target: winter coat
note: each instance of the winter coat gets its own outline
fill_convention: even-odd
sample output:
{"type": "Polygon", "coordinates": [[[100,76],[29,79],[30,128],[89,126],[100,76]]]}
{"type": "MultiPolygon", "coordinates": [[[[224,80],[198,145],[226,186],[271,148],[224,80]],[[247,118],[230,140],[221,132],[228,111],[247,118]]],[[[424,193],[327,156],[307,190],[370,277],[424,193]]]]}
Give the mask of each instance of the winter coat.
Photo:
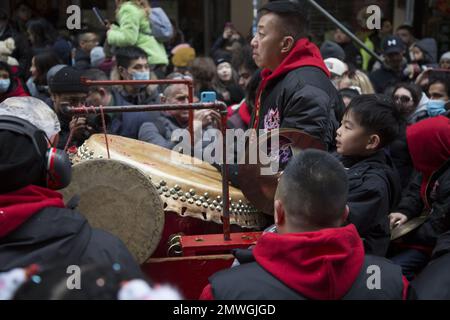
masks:
{"type": "Polygon", "coordinates": [[[349,222],[355,225],[360,235],[363,239],[366,253],[381,256],[385,256],[390,242],[390,232],[388,215],[395,206],[400,198],[401,190],[400,179],[397,172],[393,166],[392,160],[385,154],[384,150],[380,150],[368,158],[341,157],[340,160],[346,168],[349,181],[348,205],[350,209],[349,222]]]}
{"type": "Polygon", "coordinates": [[[168,65],[169,61],[164,45],[157,41],[151,34],[151,29],[148,16],[146,15],[144,10],[140,8],[131,2],[127,2],[121,5],[116,18],[119,25],[113,25],[109,32],[108,31],[107,40],[109,45],[118,47],[133,46],[137,46],[147,52],[149,64],[154,65],[162,64],[163,65],[168,65]]]}
{"type": "Polygon", "coordinates": [[[408,80],[408,76],[404,75],[403,71],[399,71],[397,72],[387,66],[383,64],[380,69],[374,71],[369,74],[369,78],[373,85],[376,93],[384,94],[388,88],[393,87],[397,84],[408,80]]]}
{"type": "MultiPolygon", "coordinates": [[[[161,112],[126,112],[122,113],[118,113],[114,114],[108,131],[109,133],[133,139],[138,139],[140,129],[143,124],[147,122],[152,122],[156,120],[159,116],[161,112]]],[[[122,95],[115,90],[112,90],[112,93],[115,106],[124,106],[132,104],[125,99],[122,95]]],[[[158,103],[157,95],[153,95],[149,101],[149,104],[158,103]]]]}
{"type": "Polygon", "coordinates": [[[262,81],[258,90],[256,101],[251,123],[253,128],[269,130],[279,128],[292,128],[302,130],[323,142],[326,147],[331,150],[335,145],[335,137],[344,108],[342,100],[329,78],[329,72],[322,59],[318,48],[306,39],[300,39],[290,53],[273,72],[265,68],[261,73],[262,81]]]}

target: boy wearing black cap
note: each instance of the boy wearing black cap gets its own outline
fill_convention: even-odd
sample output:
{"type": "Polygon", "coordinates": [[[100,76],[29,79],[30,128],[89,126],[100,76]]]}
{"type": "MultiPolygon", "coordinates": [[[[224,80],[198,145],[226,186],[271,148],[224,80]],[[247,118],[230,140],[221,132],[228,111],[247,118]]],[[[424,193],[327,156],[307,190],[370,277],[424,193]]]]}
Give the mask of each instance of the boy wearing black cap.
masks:
{"type": "Polygon", "coordinates": [[[406,65],[406,61],[403,56],[405,51],[405,45],[399,37],[395,36],[389,36],[384,39],[382,47],[385,61],[381,68],[370,73],[369,77],[377,93],[385,93],[387,89],[394,86],[399,83],[407,80],[407,76],[404,75],[403,70],[406,65]]]}
{"type": "Polygon", "coordinates": [[[279,128],[295,128],[303,131],[321,140],[329,149],[333,149],[335,132],[344,107],[342,102],[329,78],[330,74],[322,59],[318,48],[306,38],[306,20],[302,13],[302,9],[298,4],[288,1],[277,1],[268,3],[259,10],[260,17],[257,32],[251,43],[253,50],[253,58],[258,67],[263,68],[262,74],[262,81],[257,94],[255,109],[252,117],[251,126],[255,129],[269,130],[279,128]]]}

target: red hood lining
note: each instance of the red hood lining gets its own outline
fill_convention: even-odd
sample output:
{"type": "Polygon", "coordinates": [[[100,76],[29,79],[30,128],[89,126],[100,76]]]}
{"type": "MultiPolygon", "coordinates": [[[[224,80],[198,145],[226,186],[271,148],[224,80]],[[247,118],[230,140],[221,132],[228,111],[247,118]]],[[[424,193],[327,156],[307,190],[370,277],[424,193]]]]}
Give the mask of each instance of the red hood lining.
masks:
{"type": "Polygon", "coordinates": [[[31,185],[13,192],[4,194],[0,194],[0,238],[6,236],[15,230],[35,214],[47,207],[53,207],[64,208],[65,206],[61,194],[46,188],[31,185]]]}
{"type": "Polygon", "coordinates": [[[281,235],[269,233],[262,236],[255,247],[254,252],[255,259],[263,268],[292,289],[308,298],[324,300],[331,299],[340,299],[348,292],[359,275],[364,262],[364,250],[362,241],[354,225],[349,225],[342,228],[326,229],[315,232],[281,235]]]}

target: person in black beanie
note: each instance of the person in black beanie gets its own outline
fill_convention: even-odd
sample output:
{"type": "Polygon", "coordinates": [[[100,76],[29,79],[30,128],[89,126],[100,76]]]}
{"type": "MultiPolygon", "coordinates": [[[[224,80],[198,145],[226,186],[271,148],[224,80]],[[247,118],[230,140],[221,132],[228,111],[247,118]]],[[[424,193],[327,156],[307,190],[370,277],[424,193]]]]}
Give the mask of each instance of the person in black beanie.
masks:
{"type": "Polygon", "coordinates": [[[83,75],[83,72],[72,67],[67,66],[59,70],[49,81],[49,89],[54,109],[58,116],[61,126],[60,138],[57,147],[62,149],[66,146],[71,130],[73,130],[73,135],[71,145],[79,146],[93,133],[94,129],[88,125],[86,117],[74,117],[63,113],[62,107],[66,102],[71,106],[76,106],[84,104],[87,96],[89,87],[82,84],[80,79],[83,75]]]}
{"type": "MultiPolygon", "coordinates": [[[[42,129],[21,118],[1,115],[0,121],[0,272],[26,267],[32,264],[39,264],[43,270],[57,266],[65,267],[90,263],[102,263],[112,265],[116,263],[140,277],[140,270],[136,262],[123,243],[117,238],[104,231],[91,228],[87,221],[80,213],[65,206],[61,194],[47,187],[47,154],[50,142],[42,129]],[[29,135],[15,132],[11,126],[23,128],[28,128],[29,135]]],[[[70,182],[70,165],[67,174],[70,182]]]]}
{"type": "Polygon", "coordinates": [[[320,50],[323,59],[325,60],[329,58],[335,58],[340,60],[341,61],[345,61],[346,59],[346,55],[344,51],[340,45],[335,42],[327,40],[321,45],[320,50]]]}

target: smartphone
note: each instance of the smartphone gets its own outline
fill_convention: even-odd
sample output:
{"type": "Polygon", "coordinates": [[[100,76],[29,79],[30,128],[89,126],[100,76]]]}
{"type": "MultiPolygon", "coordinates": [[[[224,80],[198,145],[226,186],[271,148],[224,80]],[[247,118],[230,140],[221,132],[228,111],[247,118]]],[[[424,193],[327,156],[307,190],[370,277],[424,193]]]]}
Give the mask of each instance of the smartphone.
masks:
{"type": "Polygon", "coordinates": [[[94,6],[92,9],[96,17],[99,21],[102,24],[106,26],[107,25],[106,21],[107,21],[102,15],[99,9],[98,8],[94,6]]]}
{"type": "Polygon", "coordinates": [[[201,92],[201,101],[199,101],[203,103],[210,102],[215,102],[217,100],[216,93],[217,92],[209,91],[204,91],[206,92],[201,92]]]}

